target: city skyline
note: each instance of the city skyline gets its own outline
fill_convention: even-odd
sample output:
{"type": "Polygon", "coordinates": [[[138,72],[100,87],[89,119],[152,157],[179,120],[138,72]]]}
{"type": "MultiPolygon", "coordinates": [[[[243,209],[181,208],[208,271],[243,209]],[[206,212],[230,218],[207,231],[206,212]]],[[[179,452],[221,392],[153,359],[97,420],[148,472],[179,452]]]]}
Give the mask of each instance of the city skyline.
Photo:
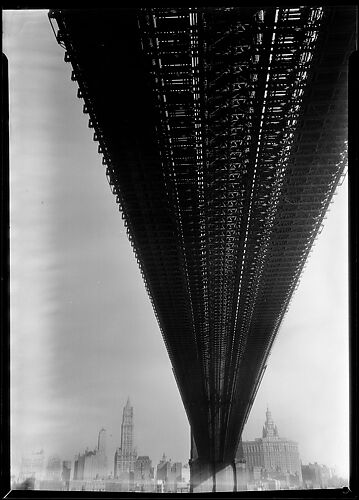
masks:
{"type": "MultiPolygon", "coordinates": [[[[285,437],[279,434],[278,428],[273,419],[268,403],[265,414],[265,421],[263,419],[262,432],[258,428],[258,435],[251,440],[242,439],[242,444],[240,443],[237,453],[236,459],[240,460],[244,457],[251,466],[253,459],[246,458],[248,445],[256,444],[264,440],[270,442],[274,440],[274,442],[282,442],[285,444],[295,445],[295,452],[298,453],[298,445],[300,445],[293,436],[285,437]],[[245,449],[242,448],[246,445],[245,449]]],[[[146,450],[141,450],[141,453],[137,453],[137,449],[133,420],[132,420],[134,411],[133,406],[130,406],[130,397],[127,397],[127,401],[123,408],[121,430],[121,446],[115,446],[115,451],[111,451],[115,454],[124,447],[127,455],[133,450],[135,450],[134,461],[137,457],[142,459],[146,450]],[[129,410],[131,410],[131,417],[129,418],[129,410]],[[131,426],[130,432],[126,427],[131,426]]],[[[33,449],[30,454],[44,453],[45,458],[50,459],[54,457],[59,458],[66,462],[75,462],[77,457],[83,453],[101,451],[107,456],[107,472],[116,478],[116,457],[114,465],[110,458],[112,453],[108,451],[107,442],[107,429],[102,427],[98,432],[97,445],[93,447],[87,446],[73,454],[73,459],[68,456],[62,458],[56,453],[47,454],[45,449],[37,450],[33,449]]],[[[162,456],[158,460],[159,464],[165,460],[176,463],[176,459],[172,460],[173,457],[169,457],[165,450],[165,444],[162,456]]],[[[306,462],[316,464],[327,466],[327,464],[316,461],[315,457],[306,462]]],[[[306,465],[301,458],[299,453],[299,460],[302,465],[306,465]]],[[[335,467],[331,468],[336,471],[335,467]]],[[[188,461],[183,462],[188,464],[188,461]]],[[[133,466],[132,469],[127,469],[133,471],[133,466]]]]}
{"type": "MultiPolygon", "coordinates": [[[[77,86],[70,78],[71,68],[63,62],[63,52],[54,39],[45,11],[4,12],[4,50],[9,59],[11,135],[11,279],[12,448],[15,455],[22,449],[49,443],[62,454],[71,447],[81,449],[90,439],[93,427],[113,429],[112,446],[118,446],[120,434],[119,424],[122,401],[117,395],[130,393],[138,412],[138,439],[143,445],[143,451],[156,459],[164,452],[183,461],[188,460],[190,443],[189,426],[160,333],[127,237],[82,110],[82,101],[76,98],[77,86]],[[67,429],[77,429],[80,421],[82,430],[68,442],[65,438],[67,429]],[[153,436],[161,437],[169,446],[164,451],[153,436]]],[[[268,400],[272,410],[281,420],[276,419],[282,434],[299,441],[301,454],[306,462],[315,460],[337,466],[341,474],[348,476],[348,442],[347,277],[346,182],[339,190],[331,210],[281,328],[244,432],[244,439],[254,437],[268,400]],[[336,360],[336,374],[331,373],[330,366],[336,360]]]]}
{"type": "MultiPolygon", "coordinates": [[[[44,450],[35,451],[22,457],[21,469],[17,476],[13,475],[12,482],[17,490],[25,481],[35,481],[33,489],[54,489],[77,490],[85,488],[103,490],[105,482],[109,488],[118,488],[112,491],[143,491],[150,492],[162,482],[159,493],[169,489],[176,493],[176,481],[181,492],[189,492],[189,464],[167,458],[165,452],[153,468],[150,455],[134,455],[133,465],[126,463],[132,455],[134,432],[133,420],[134,410],[128,399],[123,409],[123,415],[121,427],[121,437],[120,460],[115,459],[120,449],[116,449],[113,468],[104,465],[112,462],[106,446],[106,429],[100,428],[96,449],[92,450],[87,447],[83,453],[79,452],[73,460],[64,459],[57,454],[48,455],[44,450]],[[183,467],[188,469],[185,474],[183,467]]],[[[261,437],[256,437],[254,441],[242,441],[238,449],[235,461],[237,469],[238,490],[275,489],[326,487],[342,487],[345,479],[338,476],[336,470],[318,462],[303,463],[298,450],[298,443],[290,439],[284,438],[280,435],[268,405],[261,437]]]]}

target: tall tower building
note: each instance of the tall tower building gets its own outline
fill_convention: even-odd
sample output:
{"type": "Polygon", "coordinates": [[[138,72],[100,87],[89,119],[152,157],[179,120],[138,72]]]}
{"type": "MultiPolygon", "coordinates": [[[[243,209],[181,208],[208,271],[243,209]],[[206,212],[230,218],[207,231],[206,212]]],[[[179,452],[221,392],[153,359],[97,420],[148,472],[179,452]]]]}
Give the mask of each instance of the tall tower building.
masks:
{"type": "Polygon", "coordinates": [[[121,429],[121,448],[124,454],[131,454],[133,450],[133,408],[130,403],[130,399],[128,397],[126,405],[123,410],[123,415],[121,429]]]}
{"type": "Polygon", "coordinates": [[[107,475],[107,466],[106,443],[106,431],[103,427],[99,432],[98,439],[98,444],[96,452],[97,462],[97,466],[98,472],[97,470],[98,477],[106,477],[107,475]]]}
{"type": "Polygon", "coordinates": [[[267,407],[266,416],[266,420],[263,429],[262,434],[262,438],[274,438],[274,437],[278,438],[278,431],[276,426],[273,421],[271,413],[268,408],[268,405],[267,407]]]}
{"type": "Polygon", "coordinates": [[[268,477],[276,479],[284,476],[288,476],[287,481],[292,477],[291,482],[301,485],[302,479],[301,463],[298,448],[298,443],[279,436],[277,427],[274,423],[271,413],[267,407],[265,424],[262,431],[262,438],[258,438],[253,441],[245,441],[241,442],[237,452],[237,461],[245,461],[247,468],[261,470],[262,476],[268,477]]]}
{"type": "Polygon", "coordinates": [[[120,473],[126,473],[134,471],[134,465],[136,458],[136,454],[134,449],[133,440],[134,427],[133,420],[133,408],[130,403],[129,397],[123,410],[123,414],[121,428],[121,444],[120,448],[117,448],[115,455],[114,472],[114,476],[118,477],[120,473]]]}
{"type": "Polygon", "coordinates": [[[98,438],[98,451],[105,453],[106,453],[106,430],[103,428],[102,428],[99,433],[98,438]]]}
{"type": "Polygon", "coordinates": [[[106,478],[108,474],[107,467],[106,442],[106,430],[103,428],[99,431],[97,448],[91,451],[87,450],[82,454],[78,454],[74,462],[74,473],[73,478],[79,480],[85,480],[102,479],[106,478]]]}

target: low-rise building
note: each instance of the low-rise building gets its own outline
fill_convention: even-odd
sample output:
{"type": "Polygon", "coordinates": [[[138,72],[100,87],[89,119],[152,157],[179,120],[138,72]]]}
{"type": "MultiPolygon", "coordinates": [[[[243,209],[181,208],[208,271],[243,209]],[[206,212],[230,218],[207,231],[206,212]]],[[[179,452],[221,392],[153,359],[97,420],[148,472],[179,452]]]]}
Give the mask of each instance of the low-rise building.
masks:
{"type": "Polygon", "coordinates": [[[330,470],[327,466],[318,464],[317,462],[313,463],[310,463],[306,465],[302,465],[302,470],[303,484],[305,488],[310,489],[325,489],[331,486],[331,482],[332,474],[330,470]]]}
{"type": "Polygon", "coordinates": [[[171,492],[175,493],[177,490],[177,483],[182,481],[182,462],[176,462],[172,463],[171,459],[167,460],[166,456],[164,453],[161,460],[157,466],[157,474],[156,479],[164,482],[164,488],[165,492],[171,492]]]}
{"type": "Polygon", "coordinates": [[[29,478],[33,478],[35,480],[40,480],[44,479],[45,473],[45,454],[43,448],[41,450],[29,453],[22,456],[20,471],[20,481],[24,481],[29,478]]]}
{"type": "Polygon", "coordinates": [[[152,466],[152,462],[148,456],[138,456],[134,464],[134,485],[135,491],[148,492],[154,492],[154,471],[152,466]]]}
{"type": "Polygon", "coordinates": [[[61,481],[62,479],[62,465],[61,458],[57,455],[52,455],[48,458],[46,468],[45,479],[49,481],[61,481]]]}

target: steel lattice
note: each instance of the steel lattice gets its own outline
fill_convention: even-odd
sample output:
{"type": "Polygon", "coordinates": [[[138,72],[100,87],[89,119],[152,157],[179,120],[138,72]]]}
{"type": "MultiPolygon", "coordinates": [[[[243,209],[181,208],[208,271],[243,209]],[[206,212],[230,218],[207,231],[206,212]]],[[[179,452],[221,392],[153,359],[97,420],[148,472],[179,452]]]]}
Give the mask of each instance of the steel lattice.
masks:
{"type": "Polygon", "coordinates": [[[164,8],[99,12],[51,11],[49,16],[58,23],[57,39],[66,49],[65,59],[73,65],[73,78],[79,82],[79,96],[84,99],[84,112],[89,114],[109,182],[119,206],[172,363],[173,369],[190,422],[199,456],[207,461],[228,462],[234,458],[239,439],[260,382],[271,347],[335,189],[342,176],[346,160],[346,82],[347,62],[353,42],[354,18],[351,8],[302,7],[282,8],[164,8]]]}

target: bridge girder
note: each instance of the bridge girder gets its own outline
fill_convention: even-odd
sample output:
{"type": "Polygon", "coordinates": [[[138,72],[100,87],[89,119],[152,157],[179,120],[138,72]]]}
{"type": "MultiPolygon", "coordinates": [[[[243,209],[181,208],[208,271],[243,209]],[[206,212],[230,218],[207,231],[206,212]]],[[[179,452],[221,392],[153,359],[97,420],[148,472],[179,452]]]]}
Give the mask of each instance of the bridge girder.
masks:
{"type": "Polygon", "coordinates": [[[108,179],[119,207],[165,342],[201,461],[230,463],[234,459],[238,442],[261,380],[271,348],[337,184],[343,175],[346,162],[346,79],[348,58],[353,46],[355,18],[350,7],[235,8],[168,8],[89,11],[50,11],[49,18],[58,24],[57,40],[66,50],[65,60],[71,62],[85,110],[89,114],[108,179]]]}

